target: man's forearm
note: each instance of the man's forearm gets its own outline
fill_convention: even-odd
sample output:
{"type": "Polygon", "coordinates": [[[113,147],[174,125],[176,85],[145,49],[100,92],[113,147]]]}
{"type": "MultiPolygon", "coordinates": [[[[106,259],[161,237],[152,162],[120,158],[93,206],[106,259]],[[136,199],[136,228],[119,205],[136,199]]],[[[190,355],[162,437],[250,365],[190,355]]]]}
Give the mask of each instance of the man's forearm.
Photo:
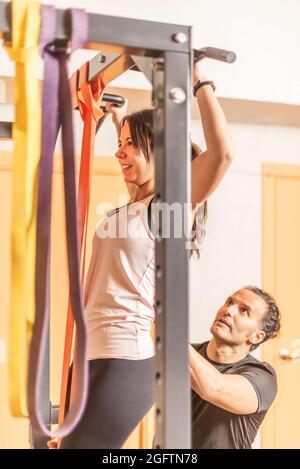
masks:
{"type": "Polygon", "coordinates": [[[214,398],[221,390],[223,386],[223,375],[212,365],[204,358],[189,344],[189,366],[191,378],[191,385],[194,391],[198,394],[204,399],[209,401],[214,399],[214,398]]]}

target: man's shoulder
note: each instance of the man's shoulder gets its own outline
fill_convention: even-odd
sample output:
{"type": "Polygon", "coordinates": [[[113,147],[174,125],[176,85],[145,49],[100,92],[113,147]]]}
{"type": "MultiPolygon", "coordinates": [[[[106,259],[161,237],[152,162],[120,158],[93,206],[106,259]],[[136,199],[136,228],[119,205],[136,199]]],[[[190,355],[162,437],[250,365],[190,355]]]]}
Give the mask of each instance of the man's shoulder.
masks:
{"type": "MultiPolygon", "coordinates": [[[[240,373],[248,371],[255,371],[255,370],[263,372],[265,371],[268,374],[276,378],[276,371],[269,363],[262,361],[255,357],[250,353],[244,358],[236,362],[228,364],[222,364],[221,368],[225,369],[221,371],[232,373],[240,373]]],[[[195,350],[201,354],[206,358],[206,349],[209,341],[198,343],[194,343],[190,344],[195,348],[195,350]]],[[[210,360],[210,362],[215,363],[210,360]]],[[[220,363],[216,365],[221,365],[220,363]]]]}
{"type": "Polygon", "coordinates": [[[244,377],[251,383],[258,395],[259,406],[259,410],[268,409],[268,408],[275,397],[277,393],[277,376],[274,368],[269,363],[263,362],[250,354],[228,372],[236,375],[237,374],[244,377]]]}
{"type": "Polygon", "coordinates": [[[242,360],[240,364],[242,368],[248,367],[251,369],[258,369],[263,370],[276,377],[276,372],[272,365],[266,362],[262,361],[252,355],[252,354],[248,354],[245,358],[246,359],[242,360]]]}
{"type": "Polygon", "coordinates": [[[206,347],[208,343],[208,341],[204,341],[206,342],[197,343],[193,343],[191,344],[194,349],[198,352],[201,353],[201,352],[203,353],[206,349],[206,347]]]}
{"type": "Polygon", "coordinates": [[[269,363],[264,362],[249,354],[237,369],[230,372],[238,374],[249,380],[257,394],[258,400],[258,408],[257,412],[267,411],[275,397],[276,396],[278,387],[277,382],[277,378],[275,370],[269,363]]]}

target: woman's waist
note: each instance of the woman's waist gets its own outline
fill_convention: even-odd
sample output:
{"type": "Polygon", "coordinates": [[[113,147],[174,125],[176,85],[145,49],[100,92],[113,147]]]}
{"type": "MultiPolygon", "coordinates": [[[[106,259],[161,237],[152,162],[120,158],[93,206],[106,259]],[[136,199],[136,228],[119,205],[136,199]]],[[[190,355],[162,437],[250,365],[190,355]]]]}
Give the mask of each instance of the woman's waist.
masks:
{"type": "Polygon", "coordinates": [[[149,358],[155,354],[154,344],[150,334],[142,337],[124,333],[120,334],[112,333],[112,329],[108,330],[105,328],[98,328],[89,334],[88,349],[88,358],[89,360],[97,358],[109,358],[140,359],[149,358]]]}
{"type": "Polygon", "coordinates": [[[106,296],[92,298],[94,297],[91,296],[85,306],[85,310],[87,319],[93,319],[106,320],[109,318],[110,320],[119,321],[130,320],[132,319],[136,321],[141,320],[154,320],[155,314],[153,304],[153,298],[148,300],[139,296],[114,296],[104,295],[106,296]]]}
{"type": "Polygon", "coordinates": [[[106,318],[101,320],[90,320],[87,324],[87,330],[89,338],[89,342],[95,345],[100,344],[114,348],[116,346],[123,344],[131,344],[130,346],[134,347],[138,344],[147,344],[152,348],[151,321],[143,321],[139,320],[135,321],[132,317],[130,320],[115,320],[106,318]]]}
{"type": "Polygon", "coordinates": [[[87,311],[86,317],[88,328],[99,328],[112,327],[126,329],[134,327],[142,331],[150,331],[152,322],[154,321],[154,311],[144,311],[144,315],[142,312],[137,313],[135,312],[106,309],[104,310],[97,310],[87,311]]]}
{"type": "Polygon", "coordinates": [[[93,311],[101,312],[114,311],[128,314],[132,312],[134,313],[141,312],[149,312],[153,311],[154,293],[149,295],[142,295],[141,293],[125,292],[118,291],[118,292],[105,290],[101,292],[97,291],[97,293],[91,294],[85,303],[85,308],[88,312],[93,311]]]}

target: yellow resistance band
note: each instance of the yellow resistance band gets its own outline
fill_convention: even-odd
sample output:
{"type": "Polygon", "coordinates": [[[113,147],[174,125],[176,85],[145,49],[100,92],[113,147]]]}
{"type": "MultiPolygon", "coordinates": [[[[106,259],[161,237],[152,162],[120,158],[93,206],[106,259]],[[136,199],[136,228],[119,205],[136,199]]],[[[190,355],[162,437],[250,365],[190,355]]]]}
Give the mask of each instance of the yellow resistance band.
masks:
{"type": "Polygon", "coordinates": [[[12,0],[12,42],[11,47],[5,46],[11,59],[16,62],[14,88],[15,122],[13,126],[13,138],[14,144],[12,194],[12,217],[11,256],[12,260],[10,314],[10,335],[8,364],[9,368],[9,399],[10,409],[13,416],[27,416],[27,378],[29,347],[34,319],[35,301],[34,293],[35,275],[37,174],[40,151],[41,119],[40,92],[37,74],[37,68],[39,57],[38,45],[40,26],[40,3],[26,0],[12,0]]]}

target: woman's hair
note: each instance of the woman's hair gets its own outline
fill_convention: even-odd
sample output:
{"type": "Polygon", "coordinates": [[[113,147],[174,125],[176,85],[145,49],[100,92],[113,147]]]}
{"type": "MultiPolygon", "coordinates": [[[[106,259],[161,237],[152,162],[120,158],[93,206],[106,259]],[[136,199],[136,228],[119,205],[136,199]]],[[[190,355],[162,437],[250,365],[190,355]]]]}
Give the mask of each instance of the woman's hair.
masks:
{"type": "Polygon", "coordinates": [[[153,149],[153,110],[143,110],[138,112],[135,112],[124,117],[121,122],[121,129],[127,121],[128,124],[132,141],[134,146],[142,151],[147,161],[150,159],[150,154],[153,149]]]}
{"type": "MultiPolygon", "coordinates": [[[[128,124],[133,145],[142,151],[147,161],[150,161],[150,154],[154,147],[153,134],[153,110],[148,109],[136,112],[135,112],[125,116],[121,122],[121,129],[127,121],[128,124]]],[[[198,258],[200,257],[200,252],[206,232],[206,223],[208,212],[207,205],[207,201],[206,201],[197,208],[192,228],[192,232],[190,240],[190,252],[191,256],[198,258]]],[[[201,151],[197,145],[193,144],[191,146],[191,158],[192,160],[200,155],[201,151]]]]}
{"type": "MultiPolygon", "coordinates": [[[[201,204],[197,207],[193,223],[192,229],[191,240],[190,239],[191,247],[190,252],[191,256],[195,258],[195,259],[199,259],[203,244],[204,239],[206,234],[206,224],[208,216],[208,204],[206,200],[205,202],[201,204]]],[[[192,152],[192,161],[202,153],[200,148],[197,144],[193,143],[191,144],[192,152]]]]}
{"type": "Polygon", "coordinates": [[[208,205],[206,201],[197,207],[192,227],[192,232],[190,241],[191,245],[190,250],[190,254],[193,258],[198,259],[200,258],[200,254],[203,246],[203,242],[206,234],[206,225],[208,214],[208,205]]]}

